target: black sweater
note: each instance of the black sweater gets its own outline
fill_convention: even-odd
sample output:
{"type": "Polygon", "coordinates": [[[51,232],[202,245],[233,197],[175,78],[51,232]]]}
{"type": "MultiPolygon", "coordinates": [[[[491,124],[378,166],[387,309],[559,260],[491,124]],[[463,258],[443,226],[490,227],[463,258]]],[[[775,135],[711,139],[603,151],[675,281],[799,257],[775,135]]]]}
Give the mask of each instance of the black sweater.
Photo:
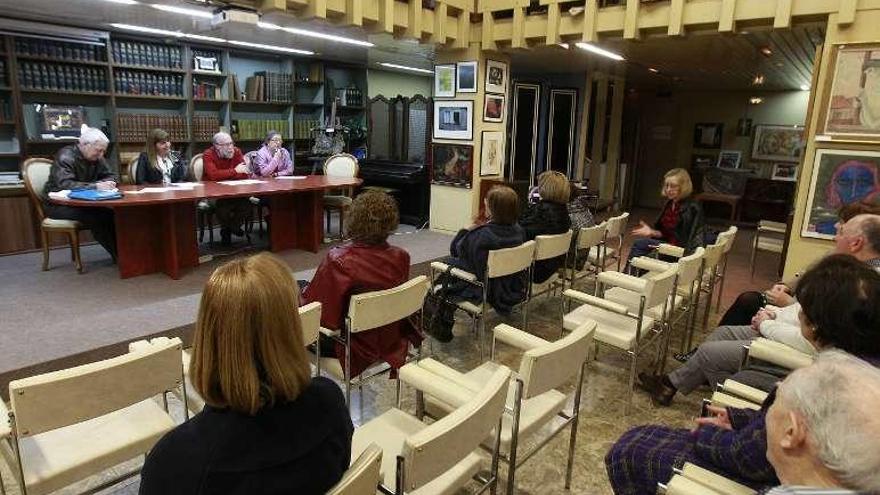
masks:
{"type": "MultiPolygon", "coordinates": [[[[539,235],[550,235],[563,234],[571,228],[571,222],[567,205],[544,201],[540,201],[530,205],[522,214],[519,222],[526,234],[526,240],[533,240],[539,235]]],[[[564,264],[566,257],[563,255],[558,257],[539,261],[535,263],[532,278],[535,283],[541,283],[549,279],[564,264]]]]}
{"type": "MultiPolygon", "coordinates": [[[[675,235],[678,246],[684,248],[686,254],[691,254],[696,248],[705,246],[705,239],[706,227],[703,212],[701,206],[697,201],[690,199],[685,199],[680,202],[678,221],[674,228],[675,235]]],[[[653,226],[654,230],[660,230],[660,222],[667,209],[671,207],[672,201],[668,200],[665,204],[653,226]]]]}
{"type": "MultiPolygon", "coordinates": [[[[147,153],[142,152],[138,158],[136,173],[134,180],[134,184],[160,184],[163,182],[162,171],[156,168],[150,163],[147,153]]],[[[186,181],[188,174],[188,167],[178,152],[170,151],[169,155],[173,164],[171,174],[171,182],[173,183],[186,181]]]]}

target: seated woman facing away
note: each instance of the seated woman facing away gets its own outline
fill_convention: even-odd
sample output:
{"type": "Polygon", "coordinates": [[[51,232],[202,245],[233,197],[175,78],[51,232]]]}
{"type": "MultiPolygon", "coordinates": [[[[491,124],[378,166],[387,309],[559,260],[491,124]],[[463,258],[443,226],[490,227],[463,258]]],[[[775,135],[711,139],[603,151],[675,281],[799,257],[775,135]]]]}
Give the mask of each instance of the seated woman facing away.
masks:
{"type": "Polygon", "coordinates": [[[662,243],[666,243],[684,248],[686,254],[690,254],[698,247],[704,246],[705,228],[704,218],[701,206],[698,202],[690,198],[693,188],[691,179],[687,171],[681,168],[676,168],[667,172],[664,176],[662,194],[667,200],[658,218],[652,227],[640,220],[639,227],[633,229],[632,234],[642,238],[635,240],[629,253],[629,260],[639,256],[645,256],[651,253],[656,246],[662,243]]]}
{"type": "Polygon", "coordinates": [[[296,310],[298,289],[288,267],[272,255],[266,253],[229,262],[217,269],[206,284],[201,300],[194,336],[190,375],[191,383],[206,401],[203,411],[165,435],[147,456],[141,476],[140,494],[215,494],[324,493],[340,480],[349,465],[353,426],[339,386],[324,378],[310,379],[310,368],[303,342],[301,324],[296,310]]]}
{"type": "Polygon", "coordinates": [[[255,178],[258,177],[265,177],[288,176],[293,174],[293,162],[289,153],[283,146],[283,139],[280,133],[276,131],[270,131],[267,135],[262,146],[256,153],[251,164],[251,176],[255,178]]]}
{"type": "MultiPolygon", "coordinates": [[[[760,411],[748,409],[708,407],[712,417],[698,419],[695,431],[656,425],[638,426],[626,432],[611,448],[605,458],[607,474],[616,495],[655,494],[658,482],[667,482],[673,474],[673,468],[690,462],[757,489],[778,484],[776,474],[766,456],[767,447],[766,412],[775,400],[775,391],[768,396],[760,411]]],[[[820,351],[835,348],[860,357],[876,366],[880,365],[880,307],[880,274],[852,256],[836,254],[826,257],[805,273],[798,285],[795,294],[801,306],[799,321],[803,337],[820,351]]]]}
{"type": "MultiPolygon", "coordinates": [[[[571,226],[567,205],[570,197],[571,187],[568,180],[563,173],[553,171],[545,171],[539,175],[538,180],[537,193],[534,197],[535,201],[530,204],[520,217],[519,224],[525,232],[525,240],[533,240],[540,235],[549,235],[562,234],[568,231],[571,226]]],[[[536,283],[541,283],[547,280],[564,265],[565,255],[558,257],[539,261],[535,263],[532,279],[536,283]]]]}
{"type": "Polygon", "coordinates": [[[136,174],[133,180],[135,184],[165,184],[186,181],[189,175],[188,166],[185,161],[178,152],[171,149],[170,135],[162,129],[156,128],[149,132],[146,139],[145,150],[138,156],[136,174]]]}
{"type": "MultiPolygon", "coordinates": [[[[397,229],[399,218],[398,208],[393,198],[381,191],[367,191],[355,197],[348,215],[346,229],[350,241],[331,248],[303,292],[303,304],[317,301],[322,303],[322,327],[343,331],[351,295],[392,288],[409,280],[410,258],[406,251],[387,242],[388,236],[397,229]]],[[[351,376],[356,376],[372,364],[383,360],[396,369],[404,364],[409,344],[417,345],[421,344],[421,335],[407,319],[379,328],[354,334],[351,338],[351,376]]],[[[322,336],[320,351],[326,357],[338,357],[341,363],[345,363],[345,347],[329,337],[322,336]]]]}

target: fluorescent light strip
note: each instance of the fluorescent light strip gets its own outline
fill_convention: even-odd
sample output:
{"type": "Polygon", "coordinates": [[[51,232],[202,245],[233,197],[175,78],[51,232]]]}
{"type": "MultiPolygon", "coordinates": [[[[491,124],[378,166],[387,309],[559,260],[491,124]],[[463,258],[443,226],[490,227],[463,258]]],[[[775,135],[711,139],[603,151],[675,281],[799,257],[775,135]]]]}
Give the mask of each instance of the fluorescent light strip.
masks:
{"type": "Polygon", "coordinates": [[[195,34],[183,33],[183,36],[188,39],[191,39],[201,41],[220,43],[226,43],[227,41],[226,39],[208,36],[200,35],[195,34]]]}
{"type": "Polygon", "coordinates": [[[151,6],[156,9],[168,12],[192,16],[193,17],[205,18],[209,19],[213,18],[213,14],[205,11],[174,6],[161,4],[152,4],[151,6]]]}
{"type": "Polygon", "coordinates": [[[803,91],[810,91],[811,87],[809,86],[811,85],[804,84],[800,85],[800,89],[803,91]]]}
{"type": "Polygon", "coordinates": [[[167,36],[219,43],[226,43],[239,46],[275,51],[305,55],[314,55],[315,53],[310,51],[274,45],[270,45],[236,40],[226,40],[226,39],[180,32],[135,25],[116,23],[110,23],[112,27],[119,29],[163,36],[167,36]]]}
{"type": "Polygon", "coordinates": [[[282,30],[291,34],[302,36],[355,45],[369,47],[376,46],[370,42],[324,33],[289,27],[284,27],[270,23],[261,22],[256,23],[258,27],[269,30],[282,30]]]}
{"type": "Polygon", "coordinates": [[[127,5],[136,5],[141,3],[135,0],[103,0],[103,1],[111,3],[127,5]]]}
{"type": "Polygon", "coordinates": [[[617,61],[621,61],[625,60],[623,56],[595,46],[591,44],[582,42],[579,42],[575,44],[579,48],[617,61]]]}
{"type": "Polygon", "coordinates": [[[153,28],[142,26],[117,23],[111,23],[110,25],[116,28],[131,31],[167,36],[180,37],[184,36],[183,32],[153,28]]]}
{"type": "Polygon", "coordinates": [[[435,72],[431,70],[412,67],[401,65],[383,62],[378,64],[385,67],[392,68],[406,70],[418,72],[428,74],[432,74],[435,72]]]}
{"type": "Polygon", "coordinates": [[[270,45],[234,40],[226,40],[230,44],[254,48],[291,53],[306,55],[314,55],[314,52],[310,51],[291,48],[274,45],[270,45]]]}

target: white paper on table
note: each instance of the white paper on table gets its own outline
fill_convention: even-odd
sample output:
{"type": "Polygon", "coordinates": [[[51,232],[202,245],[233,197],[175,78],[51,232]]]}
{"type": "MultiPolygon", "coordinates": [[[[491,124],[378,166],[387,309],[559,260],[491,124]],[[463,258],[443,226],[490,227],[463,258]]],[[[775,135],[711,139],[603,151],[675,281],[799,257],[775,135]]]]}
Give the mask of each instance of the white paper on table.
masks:
{"type": "Polygon", "coordinates": [[[68,199],[69,195],[71,192],[71,190],[60,190],[62,191],[50,192],[49,191],[48,196],[52,199],[68,199]]]}
{"type": "Polygon", "coordinates": [[[242,180],[237,180],[221,181],[217,182],[218,184],[229,185],[248,185],[264,183],[265,181],[253,179],[240,179],[242,180]]]}
{"type": "Polygon", "coordinates": [[[308,177],[304,176],[277,176],[276,179],[289,180],[298,180],[305,179],[308,177]]]}
{"type": "Polygon", "coordinates": [[[202,186],[202,182],[180,182],[178,183],[172,183],[171,182],[170,187],[174,187],[186,189],[191,189],[197,186],[202,186]]]}
{"type": "Polygon", "coordinates": [[[172,190],[172,188],[166,187],[146,187],[142,189],[141,188],[140,192],[145,193],[158,193],[167,192],[171,190],[172,190]]]}

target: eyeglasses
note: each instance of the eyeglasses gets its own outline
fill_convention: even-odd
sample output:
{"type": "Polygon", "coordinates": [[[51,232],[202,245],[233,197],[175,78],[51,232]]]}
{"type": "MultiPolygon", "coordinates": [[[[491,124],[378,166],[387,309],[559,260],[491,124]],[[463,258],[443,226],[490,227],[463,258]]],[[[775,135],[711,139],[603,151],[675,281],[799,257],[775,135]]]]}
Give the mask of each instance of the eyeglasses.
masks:
{"type": "Polygon", "coordinates": [[[283,142],[283,139],[280,137],[275,137],[269,140],[272,142],[283,142]]]}
{"type": "Polygon", "coordinates": [[[234,145],[234,143],[233,142],[230,142],[226,143],[217,143],[216,146],[219,147],[230,147],[234,145]]]}

